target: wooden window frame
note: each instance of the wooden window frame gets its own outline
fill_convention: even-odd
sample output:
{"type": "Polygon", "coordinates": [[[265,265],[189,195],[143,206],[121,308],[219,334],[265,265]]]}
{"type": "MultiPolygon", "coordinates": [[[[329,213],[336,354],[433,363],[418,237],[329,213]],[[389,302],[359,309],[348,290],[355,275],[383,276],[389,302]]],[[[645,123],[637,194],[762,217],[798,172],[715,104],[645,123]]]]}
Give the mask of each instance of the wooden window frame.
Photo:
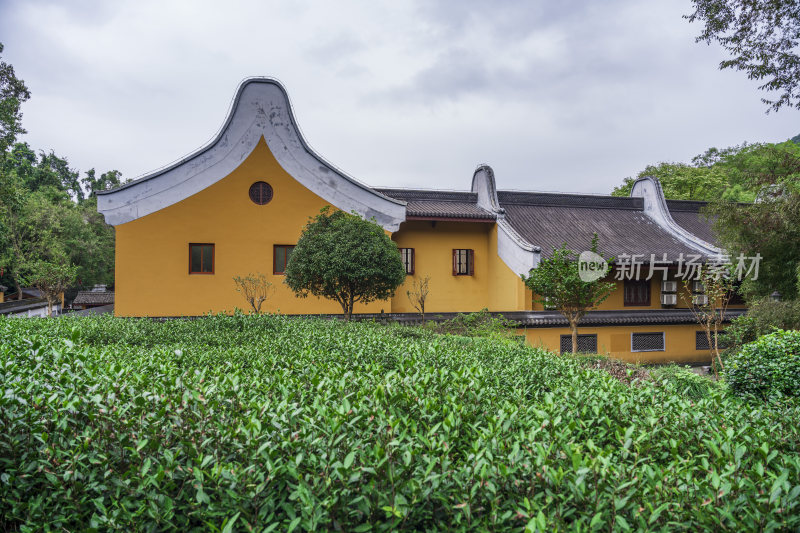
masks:
{"type": "Polygon", "coordinates": [[[651,305],[651,296],[652,288],[649,280],[625,280],[623,283],[623,305],[627,307],[646,307],[651,305]],[[646,287],[646,300],[643,302],[639,300],[628,300],[628,286],[634,284],[644,284],[646,287]]]}
{"type": "Polygon", "coordinates": [[[188,268],[188,273],[191,275],[213,275],[215,272],[215,243],[189,243],[189,253],[188,257],[189,261],[188,268]],[[209,272],[202,271],[203,265],[203,255],[202,250],[200,255],[201,259],[201,271],[196,272],[192,270],[192,251],[194,247],[202,247],[205,246],[211,246],[211,271],[209,272]]]}
{"type": "Polygon", "coordinates": [[[452,274],[455,276],[474,276],[474,249],[452,249],[452,274]],[[459,272],[459,258],[460,252],[466,252],[466,259],[467,265],[466,272],[459,272]]]}
{"type": "Polygon", "coordinates": [[[274,196],[274,191],[270,184],[262,180],[260,180],[253,183],[248,190],[248,196],[255,205],[263,206],[271,202],[274,196]],[[254,188],[258,187],[259,194],[257,198],[254,198],[254,188]],[[262,197],[262,191],[264,190],[268,191],[268,195],[262,197]]]}
{"type": "Polygon", "coordinates": [[[282,270],[278,270],[277,259],[277,249],[282,248],[289,248],[292,250],[297,246],[295,245],[277,244],[273,246],[273,275],[285,275],[285,270],[288,263],[288,253],[282,270]]]}
{"type": "Polygon", "coordinates": [[[415,275],[415,248],[398,248],[405,271],[407,275],[415,275]],[[406,256],[404,255],[404,251],[408,251],[410,256],[410,260],[407,264],[406,260],[406,256]]]}

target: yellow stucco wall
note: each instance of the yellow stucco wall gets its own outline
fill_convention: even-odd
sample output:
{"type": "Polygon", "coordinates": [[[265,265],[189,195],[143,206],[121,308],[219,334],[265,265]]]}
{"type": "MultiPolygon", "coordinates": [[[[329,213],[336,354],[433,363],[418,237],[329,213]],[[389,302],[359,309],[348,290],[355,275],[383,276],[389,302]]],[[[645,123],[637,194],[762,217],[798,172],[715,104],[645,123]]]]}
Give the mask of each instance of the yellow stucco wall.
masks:
{"type": "MultiPolygon", "coordinates": [[[[710,350],[695,350],[696,331],[702,331],[699,325],[647,325],[638,326],[578,327],[578,334],[596,334],[598,353],[632,363],[696,363],[703,362],[710,363],[711,359],[710,350]],[[631,352],[631,332],[665,332],[665,351],[641,352],[631,352]]],[[[570,335],[569,328],[530,328],[525,331],[526,341],[533,346],[541,346],[558,353],[560,349],[560,335],[570,335]]]]}
{"type": "Polygon", "coordinates": [[[510,269],[503,261],[498,254],[497,234],[498,230],[497,225],[492,225],[489,233],[488,250],[490,279],[488,309],[491,311],[530,310],[532,303],[532,294],[525,286],[521,278],[510,269]]]}
{"type": "MultiPolygon", "coordinates": [[[[624,281],[615,280],[610,276],[603,281],[613,281],[616,286],[614,291],[595,309],[600,310],[627,310],[631,311],[642,310],[667,309],[685,309],[689,307],[688,303],[689,301],[688,294],[681,281],[678,282],[677,299],[677,303],[675,306],[665,307],[660,304],[661,288],[661,278],[659,273],[657,276],[650,280],[650,306],[628,306],[624,305],[624,281]]],[[[531,304],[534,310],[542,310],[543,306],[539,302],[531,304]]],[[[739,304],[730,304],[728,308],[745,308],[747,305],[739,304]]]]}
{"type": "MultiPolygon", "coordinates": [[[[236,290],[232,277],[262,271],[273,284],[274,291],[261,310],[285,313],[341,313],[341,307],[333,301],[311,297],[298,299],[284,283],[282,275],[273,275],[273,244],[296,244],[304,225],[328,203],[301,185],[280,167],[262,138],[250,156],[230,175],[204,190],[173,205],[133,221],[116,227],[116,276],[115,315],[120,316],[188,316],[214,312],[231,312],[234,308],[249,309],[248,304],[236,290]],[[213,275],[188,273],[189,243],[215,243],[215,271],[213,275]],[[273,200],[260,207],[249,199],[248,191],[252,183],[261,179],[273,187],[273,200]]],[[[356,304],[355,312],[379,312],[382,307],[388,311],[388,302],[376,302],[368,305],[356,304]]]]}
{"type": "MultiPolygon", "coordinates": [[[[311,297],[300,300],[283,282],[284,276],[273,274],[273,245],[295,245],[304,225],[328,203],[297,182],[276,161],[262,138],[251,155],[231,174],[208,188],[167,208],[116,227],[116,278],[115,313],[119,316],[190,316],[213,312],[232,312],[236,307],[248,310],[248,304],[235,289],[234,276],[262,272],[273,285],[273,291],[261,311],[291,314],[341,313],[340,305],[332,301],[311,297]],[[189,274],[189,243],[211,243],[215,245],[214,274],[189,274]],[[249,198],[248,190],[252,182],[265,180],[273,187],[273,200],[264,206],[255,205],[249,198]]],[[[541,309],[520,279],[499,257],[497,251],[497,227],[494,223],[438,221],[406,221],[392,237],[399,247],[415,248],[415,271],[388,301],[356,305],[355,313],[416,312],[406,294],[414,280],[430,274],[430,293],[426,306],[426,313],[471,312],[485,308],[498,312],[541,309]],[[474,249],[474,276],[452,276],[452,250],[456,248],[474,249]]],[[[687,331],[673,343],[667,339],[668,355],[696,361],[693,327],[668,326],[687,331]]],[[[622,283],[599,308],[636,310],[659,309],[660,282],[651,282],[651,305],[647,307],[623,307],[622,283]]],[[[657,354],[633,354],[618,350],[619,345],[614,328],[599,328],[598,347],[626,359],[661,357],[657,354]]],[[[530,343],[546,342],[557,349],[559,330],[529,330],[528,337],[530,343]]],[[[622,328],[628,335],[632,328],[622,328]]]]}
{"type": "Polygon", "coordinates": [[[396,292],[391,305],[392,312],[416,312],[409,300],[406,293],[415,279],[430,275],[430,291],[426,305],[426,313],[462,311],[476,311],[488,306],[488,287],[491,276],[489,270],[488,237],[492,224],[482,223],[434,221],[408,221],[403,223],[393,237],[399,248],[415,248],[415,274],[407,277],[405,282],[396,292]],[[452,249],[474,249],[474,276],[452,276],[452,249]]]}

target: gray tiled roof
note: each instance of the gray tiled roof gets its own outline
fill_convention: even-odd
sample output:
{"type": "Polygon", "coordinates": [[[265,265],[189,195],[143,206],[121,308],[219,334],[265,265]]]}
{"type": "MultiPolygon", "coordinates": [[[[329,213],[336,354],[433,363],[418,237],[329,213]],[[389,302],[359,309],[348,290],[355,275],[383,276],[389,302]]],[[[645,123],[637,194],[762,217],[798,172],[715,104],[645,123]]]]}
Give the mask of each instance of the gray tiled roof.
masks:
{"type": "Polygon", "coordinates": [[[686,230],[703,240],[716,245],[717,240],[712,228],[714,218],[708,219],[705,215],[701,213],[701,209],[707,205],[707,202],[679,200],[667,200],[666,202],[671,215],[677,224],[686,230]]]}
{"type": "Polygon", "coordinates": [[[407,202],[407,216],[414,217],[432,217],[494,220],[496,215],[477,206],[477,194],[470,192],[380,188],[376,188],[375,190],[389,197],[407,202]]]}
{"type": "Polygon", "coordinates": [[[73,305],[106,305],[114,303],[114,292],[79,291],[73,301],[73,305]]]}
{"type": "MultiPolygon", "coordinates": [[[[690,309],[665,309],[631,310],[598,310],[588,311],[580,321],[579,327],[597,327],[623,325],[654,325],[697,324],[697,319],[690,309]]],[[[507,312],[491,312],[494,317],[502,317],[520,327],[544,328],[549,327],[569,327],[566,320],[558,311],[511,311],[507,312]]],[[[363,313],[352,315],[354,320],[385,320],[408,324],[421,324],[421,316],[417,313],[363,313]]],[[[426,320],[436,322],[452,319],[459,315],[456,311],[445,313],[426,313],[426,320]]],[[[745,314],[746,309],[727,309],[724,322],[745,314]]],[[[314,316],[324,318],[340,317],[342,315],[327,314],[314,316]]],[[[292,315],[296,316],[311,316],[309,315],[292,315]]]]}
{"type": "Polygon", "coordinates": [[[666,252],[668,259],[675,261],[680,254],[694,254],[698,252],[663,229],[643,212],[643,200],[638,198],[552,193],[538,193],[507,191],[498,191],[499,204],[505,209],[507,222],[527,241],[542,248],[542,255],[547,256],[564,243],[574,251],[588,250],[594,233],[598,233],[599,249],[602,255],[618,257],[622,254],[642,254],[647,261],[652,253],[659,259],[666,252]]]}
{"type": "MultiPolygon", "coordinates": [[[[651,310],[602,310],[588,311],[580,321],[579,327],[596,326],[631,325],[660,325],[683,324],[697,324],[697,319],[690,309],[655,309],[651,310]]],[[[529,311],[504,313],[505,318],[517,322],[520,326],[535,327],[568,327],[568,322],[558,311],[529,311]]],[[[728,321],[744,314],[747,310],[741,309],[728,309],[723,320],[728,321]]]]}
{"type": "MultiPolygon", "coordinates": [[[[673,260],[681,254],[696,254],[696,251],[662,228],[645,214],[642,198],[581,194],[547,193],[520,191],[498,191],[498,201],[505,212],[507,221],[528,242],[542,248],[542,253],[546,256],[565,242],[573,250],[580,251],[587,249],[595,231],[598,235],[602,255],[618,257],[622,254],[642,254],[646,260],[654,253],[660,259],[665,252],[668,258],[673,260]]],[[[407,217],[420,217],[495,220],[496,215],[477,206],[477,194],[472,192],[413,189],[377,188],[376,191],[390,197],[407,202],[407,217]]],[[[699,211],[707,202],[667,200],[667,204],[676,223],[709,244],[716,242],[711,225],[699,211]]]]}
{"type": "Polygon", "coordinates": [[[74,311],[69,314],[72,316],[86,316],[106,314],[113,314],[114,310],[114,303],[106,305],[98,306],[82,310],[74,311]]]}

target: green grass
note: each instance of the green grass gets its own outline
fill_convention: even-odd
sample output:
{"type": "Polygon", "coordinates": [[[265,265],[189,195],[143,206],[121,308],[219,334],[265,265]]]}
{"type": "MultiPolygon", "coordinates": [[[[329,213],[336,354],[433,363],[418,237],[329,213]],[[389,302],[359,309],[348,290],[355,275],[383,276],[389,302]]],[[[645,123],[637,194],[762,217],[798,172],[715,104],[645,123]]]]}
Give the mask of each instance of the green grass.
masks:
{"type": "Polygon", "coordinates": [[[682,379],[636,380],[631,386],[576,357],[561,357],[511,341],[445,336],[372,324],[268,317],[233,316],[163,322],[102,318],[44,320],[0,318],[0,530],[272,531],[333,529],[346,531],[487,529],[546,530],[788,530],[800,528],[800,409],[796,403],[761,405],[744,403],[716,384],[700,394],[688,392],[682,379]]]}

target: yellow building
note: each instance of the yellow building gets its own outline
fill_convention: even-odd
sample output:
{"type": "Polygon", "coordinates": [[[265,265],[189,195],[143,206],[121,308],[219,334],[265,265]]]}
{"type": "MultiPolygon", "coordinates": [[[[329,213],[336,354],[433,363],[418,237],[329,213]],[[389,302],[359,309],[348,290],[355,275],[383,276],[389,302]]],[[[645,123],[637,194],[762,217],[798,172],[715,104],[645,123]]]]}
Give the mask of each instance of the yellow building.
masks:
{"type": "MultiPolygon", "coordinates": [[[[632,361],[706,361],[710,359],[690,309],[670,300],[679,258],[706,257],[719,253],[708,225],[698,214],[701,203],[664,200],[658,181],[648,178],[637,181],[629,198],[497,190],[493,170],[484,164],[474,171],[470,191],[449,191],[372,188],[348,176],[314,153],[300,134],[285,89],[273,79],[252,78],[240,85],[225,124],[210,143],[174,164],[110,191],[98,193],[98,209],[116,229],[115,315],[120,316],[193,316],[245,308],[245,302],[235,290],[233,276],[264,272],[275,289],[263,310],[288,314],[340,314],[338,303],[314,298],[298,299],[283,283],[283,270],[306,222],[326,205],[375,219],[396,241],[408,273],[406,282],[390,300],[355,307],[355,313],[389,313],[402,320],[415,312],[405,292],[417,277],[429,275],[431,291],[425,311],[433,316],[489,309],[516,321],[529,343],[563,351],[572,349],[564,340],[569,331],[559,313],[539,307],[520,279],[564,241],[576,251],[588,249],[593,233],[597,232],[603,256],[643,258],[643,277],[652,264],[659,269],[650,281],[617,281],[619,289],[596,310],[590,311],[580,324],[580,347],[632,361]]],[[[730,310],[731,317],[743,310],[730,310]]]]}

